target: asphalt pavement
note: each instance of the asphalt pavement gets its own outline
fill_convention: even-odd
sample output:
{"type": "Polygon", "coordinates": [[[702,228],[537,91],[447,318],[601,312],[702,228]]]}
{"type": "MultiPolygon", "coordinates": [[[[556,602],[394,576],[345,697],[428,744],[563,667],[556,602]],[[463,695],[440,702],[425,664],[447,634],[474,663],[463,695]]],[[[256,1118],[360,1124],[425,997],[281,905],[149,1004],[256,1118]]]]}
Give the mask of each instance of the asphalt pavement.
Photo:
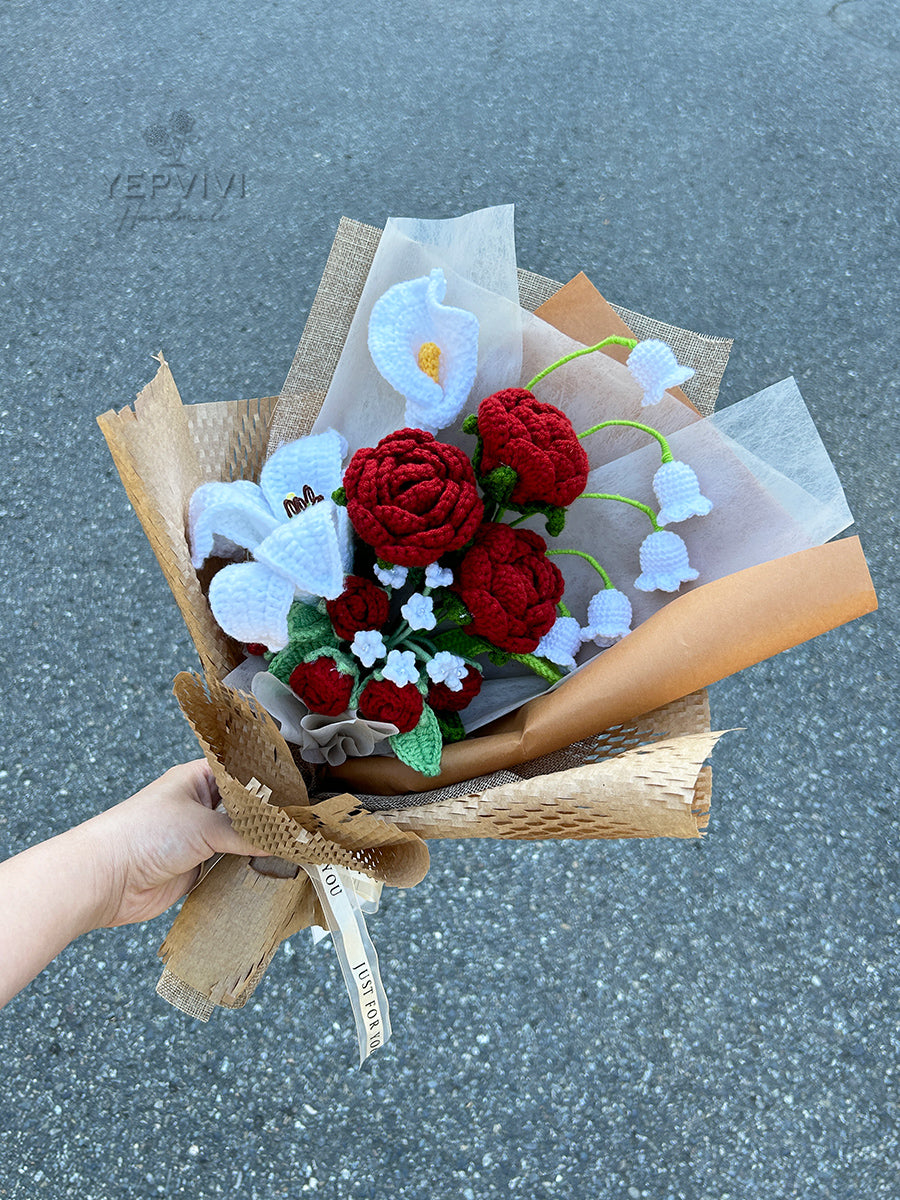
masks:
{"type": "Polygon", "coordinates": [[[171,678],[197,658],[95,424],[97,413],[132,402],[162,348],[188,403],[276,394],[288,369],[341,214],[379,225],[390,215],[442,216],[515,201],[519,265],[563,281],[583,269],[610,300],[697,331],[736,338],[720,401],[727,405],[793,373],[840,474],[882,600],[882,610],[713,687],[713,726],[736,729],[715,750],[713,816],[703,842],[435,843],[427,879],[410,892],[390,892],[371,924],[391,1005],[395,1038],[359,1071],[349,1006],[332,949],[302,933],[281,949],[247,1009],[195,1023],[156,997],[157,948],[172,917],[79,939],[1,1014],[0,1198],[288,1197],[485,1200],[508,1196],[672,1200],[895,1200],[899,1196],[897,1087],[898,1003],[896,498],[898,393],[898,6],[885,0],[525,2],[363,5],[357,0],[232,6],[6,1],[1,8],[0,367],[0,656],[5,684],[0,792],[0,854],[9,855],[114,803],[197,749],[171,693],[171,678]],[[182,183],[162,180],[164,150],[183,161],[182,183]]]}

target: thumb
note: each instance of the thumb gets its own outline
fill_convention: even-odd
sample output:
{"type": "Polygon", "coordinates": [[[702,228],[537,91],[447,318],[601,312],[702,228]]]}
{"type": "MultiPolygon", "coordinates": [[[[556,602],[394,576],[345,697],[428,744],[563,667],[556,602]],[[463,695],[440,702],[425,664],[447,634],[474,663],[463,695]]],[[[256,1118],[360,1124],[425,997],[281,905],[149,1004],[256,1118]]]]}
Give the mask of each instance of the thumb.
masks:
{"type": "Polygon", "coordinates": [[[234,828],[227,813],[221,810],[207,811],[204,815],[204,825],[203,834],[210,848],[217,853],[225,853],[243,856],[264,857],[270,856],[271,852],[258,848],[241,836],[234,828]]]}

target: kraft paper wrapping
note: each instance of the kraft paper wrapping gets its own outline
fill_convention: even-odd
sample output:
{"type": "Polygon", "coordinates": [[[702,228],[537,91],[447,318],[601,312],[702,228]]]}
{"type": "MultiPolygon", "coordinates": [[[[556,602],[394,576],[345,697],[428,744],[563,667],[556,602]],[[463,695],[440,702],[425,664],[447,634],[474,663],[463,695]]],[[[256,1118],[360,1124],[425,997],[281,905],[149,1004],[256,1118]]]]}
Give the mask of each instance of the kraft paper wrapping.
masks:
{"type": "MultiPolygon", "coordinates": [[[[209,564],[198,577],[191,564],[186,532],[188,502],[197,485],[210,480],[257,479],[269,445],[314,419],[341,347],[340,328],[353,317],[352,294],[323,352],[326,363],[311,385],[307,359],[315,353],[316,322],[312,316],[280,402],[271,399],[183,406],[166,360],[130,409],[98,418],[126,488],[195,642],[206,677],[179,675],[175,692],[217,778],[220,793],[236,827],[272,859],[222,859],[188,897],[160,952],[167,964],[158,990],[168,1001],[205,1020],[214,1006],[244,1005],[283,937],[322,918],[301,862],[335,863],[395,886],[411,886],[427,871],[426,837],[699,837],[708,820],[711,772],[703,764],[714,744],[704,688],[708,683],[875,608],[875,598],[857,539],[848,539],[744,571],[682,595],[550,695],[543,695],[468,741],[445,747],[445,767],[438,779],[424,780],[397,762],[373,758],[348,764],[332,788],[337,794],[310,806],[306,784],[274,722],[247,696],[220,684],[243,653],[214,623],[204,591],[217,564],[209,564]]],[[[591,343],[628,328],[583,276],[563,289],[520,270],[520,289],[564,332],[591,343]]],[[[710,411],[730,343],[715,338],[699,349],[697,336],[671,329],[667,340],[690,340],[678,357],[702,366],[692,402],[701,413],[710,411]]],[[[363,276],[379,232],[360,239],[355,270],[363,276]]],[[[340,262],[328,263],[339,291],[340,262]]],[[[662,335],[657,324],[641,335],[662,335]]]]}

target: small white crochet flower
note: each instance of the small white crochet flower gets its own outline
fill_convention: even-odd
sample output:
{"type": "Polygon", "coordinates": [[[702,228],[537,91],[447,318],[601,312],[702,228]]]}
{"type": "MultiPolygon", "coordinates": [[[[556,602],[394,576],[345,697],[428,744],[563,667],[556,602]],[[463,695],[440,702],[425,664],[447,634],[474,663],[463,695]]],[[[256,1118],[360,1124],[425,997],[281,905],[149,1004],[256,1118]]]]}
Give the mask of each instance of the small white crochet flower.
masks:
{"type": "Polygon", "coordinates": [[[478,319],[470,312],[442,304],[447,285],[443,270],[435,268],[426,276],[396,284],[381,296],[372,309],[368,330],[368,343],[373,362],[380,373],[406,400],[404,424],[434,432],[451,424],[460,412],[474,383],[478,357],[478,319]]]}
{"type": "Polygon", "coordinates": [[[556,664],[571,670],[577,665],[574,656],[579,650],[583,640],[580,628],[576,619],[570,616],[559,616],[551,628],[541,639],[534,652],[538,656],[543,657],[556,664]]]}
{"type": "Polygon", "coordinates": [[[406,602],[401,607],[400,611],[402,616],[413,630],[424,630],[429,631],[435,628],[437,622],[433,609],[433,600],[417,592],[412,594],[406,602]]]}
{"type": "Polygon", "coordinates": [[[429,588],[448,587],[453,583],[453,572],[448,568],[441,568],[437,562],[427,565],[425,572],[425,583],[429,588]]]}
{"type": "Polygon", "coordinates": [[[463,682],[468,672],[468,665],[464,659],[447,651],[439,651],[426,665],[426,671],[432,682],[436,684],[443,683],[453,692],[462,690],[463,682]]]}
{"type": "Polygon", "coordinates": [[[588,625],[581,630],[582,637],[586,640],[591,640],[600,647],[607,647],[624,637],[631,631],[631,623],[633,615],[630,601],[624,593],[614,588],[605,588],[594,595],[588,605],[588,625]]]}
{"type": "Polygon", "coordinates": [[[417,684],[419,677],[419,673],[415,654],[411,651],[401,651],[394,649],[389,652],[386,663],[382,671],[383,677],[399,687],[409,684],[417,684]]]}
{"type": "Polygon", "coordinates": [[[696,579],[700,573],[689,565],[686,543],[676,534],[667,530],[659,530],[649,534],[640,547],[640,562],[642,573],[635,582],[635,588],[644,591],[659,590],[669,592],[677,591],[682,583],[696,579]]]}
{"type": "Polygon", "coordinates": [[[363,630],[356,633],[350,647],[352,652],[366,668],[372,668],[376,659],[384,658],[387,652],[381,632],[377,630],[363,630]]]}
{"type": "Polygon", "coordinates": [[[374,569],[374,573],[378,579],[383,585],[395,588],[403,587],[406,581],[408,573],[408,568],[404,566],[392,566],[382,567],[376,562],[374,569]]]}
{"type": "Polygon", "coordinates": [[[684,521],[694,516],[703,516],[709,513],[713,506],[711,501],[701,494],[698,478],[693,470],[687,463],[672,461],[660,466],[653,478],[653,488],[661,507],[656,523],[663,526],[684,521]]]}
{"type": "Polygon", "coordinates": [[[681,366],[670,347],[663,341],[656,339],[648,339],[640,342],[633,348],[626,361],[627,367],[644,391],[642,406],[654,405],[660,402],[665,391],[673,387],[679,386],[694,376],[693,369],[681,366]]]}

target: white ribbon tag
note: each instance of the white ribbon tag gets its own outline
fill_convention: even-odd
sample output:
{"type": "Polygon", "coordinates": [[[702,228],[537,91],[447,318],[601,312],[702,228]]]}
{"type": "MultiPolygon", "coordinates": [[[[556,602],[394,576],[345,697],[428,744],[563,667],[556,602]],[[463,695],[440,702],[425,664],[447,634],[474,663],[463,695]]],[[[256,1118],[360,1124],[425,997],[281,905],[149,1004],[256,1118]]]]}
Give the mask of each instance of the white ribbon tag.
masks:
{"type": "Polygon", "coordinates": [[[377,910],[381,886],[358,874],[333,865],[317,866],[302,864],[314,886],[332,936],[353,1010],[360,1049],[360,1066],[373,1051],[386,1043],[391,1035],[388,1001],[381,980],[377,954],[366,927],[363,911],[373,912],[377,910]]]}

